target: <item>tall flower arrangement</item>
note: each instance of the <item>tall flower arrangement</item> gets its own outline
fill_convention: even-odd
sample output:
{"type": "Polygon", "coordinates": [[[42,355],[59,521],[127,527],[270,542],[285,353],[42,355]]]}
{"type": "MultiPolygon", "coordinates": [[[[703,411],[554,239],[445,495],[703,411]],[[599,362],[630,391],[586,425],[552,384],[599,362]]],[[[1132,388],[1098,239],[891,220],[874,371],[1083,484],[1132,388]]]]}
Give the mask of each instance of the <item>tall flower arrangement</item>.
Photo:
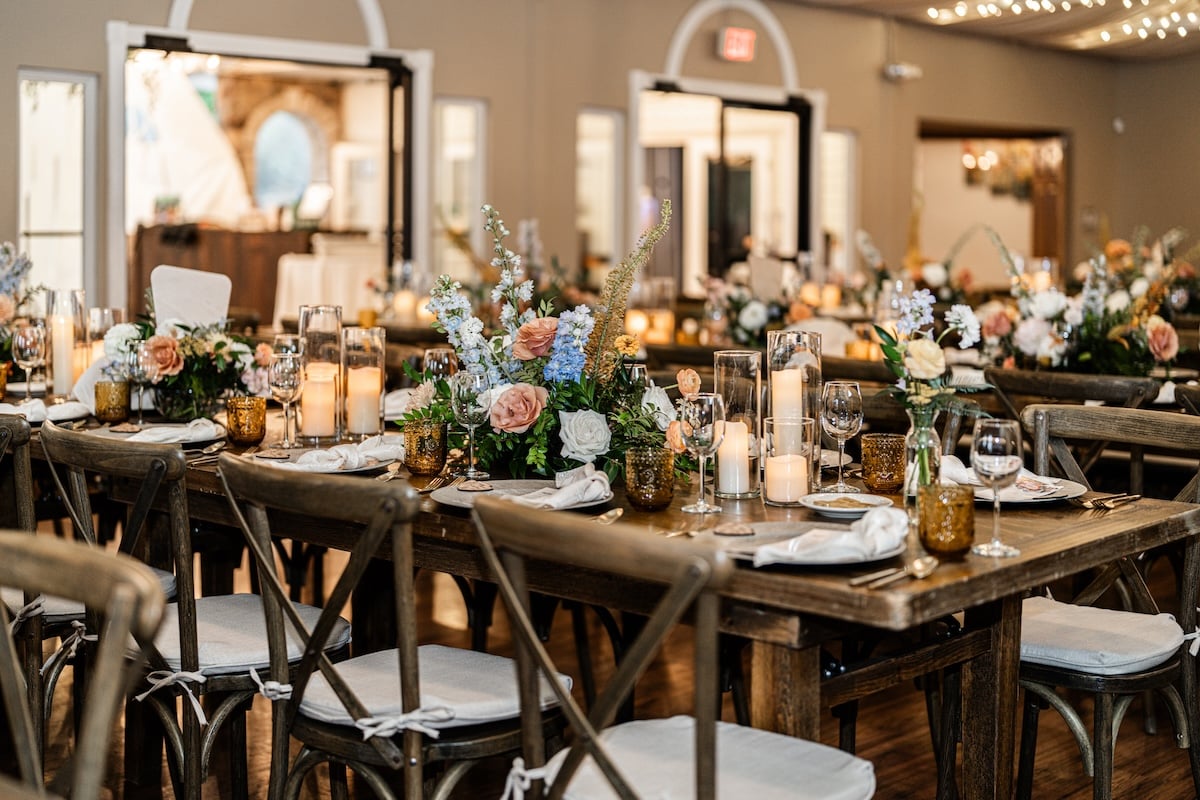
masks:
{"type": "MultiPolygon", "coordinates": [[[[487,375],[492,387],[488,394],[489,422],[476,436],[477,456],[484,467],[499,467],[518,476],[531,472],[546,475],[584,463],[595,463],[613,477],[621,472],[624,451],[633,445],[665,444],[665,432],[675,413],[663,389],[638,385],[631,380],[625,361],[637,353],[638,341],[622,334],[626,300],[636,275],[670,224],[670,202],[663,202],[660,222],[644,235],[633,252],[609,276],[595,310],[581,304],[552,316],[552,304],[544,301],[533,307],[534,283],[525,277],[522,257],[506,247],[504,241],[511,233],[492,205],[483,206],[484,226],[494,239],[492,265],[499,277],[489,296],[497,312],[498,330],[487,331],[484,322],[472,313],[470,300],[459,282],[444,274],[436,281],[427,307],[459,356],[461,368],[487,375]]],[[[435,383],[428,391],[437,396],[446,392],[445,383],[435,383]]]]}

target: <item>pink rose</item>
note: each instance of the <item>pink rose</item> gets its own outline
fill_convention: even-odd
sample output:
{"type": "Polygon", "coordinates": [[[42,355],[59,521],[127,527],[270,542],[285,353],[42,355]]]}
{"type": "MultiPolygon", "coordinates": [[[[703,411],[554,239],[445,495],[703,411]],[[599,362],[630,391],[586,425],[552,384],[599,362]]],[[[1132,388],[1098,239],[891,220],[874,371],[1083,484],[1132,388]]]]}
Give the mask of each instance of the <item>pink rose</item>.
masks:
{"type": "Polygon", "coordinates": [[[167,335],[154,335],[147,340],[147,344],[151,351],[153,362],[157,365],[160,378],[174,376],[181,372],[184,362],[183,357],[179,350],[179,343],[175,338],[167,335]]]}
{"type": "Polygon", "coordinates": [[[528,430],[544,409],[548,398],[548,391],[542,387],[536,387],[526,383],[518,383],[503,392],[494,402],[490,411],[490,421],[493,429],[498,432],[522,433],[528,430]]]}
{"type": "Polygon", "coordinates": [[[518,329],[512,349],[513,356],[519,360],[526,361],[546,355],[552,347],[557,332],[558,322],[557,317],[540,317],[527,322],[518,329]]]}
{"type": "Polygon", "coordinates": [[[1172,360],[1176,357],[1179,347],[1179,339],[1175,328],[1171,323],[1164,321],[1147,327],[1147,337],[1149,349],[1156,362],[1167,362],[1172,360]]]}
{"type": "Polygon", "coordinates": [[[997,338],[1005,336],[1012,332],[1012,321],[1006,312],[1002,311],[998,311],[988,317],[984,322],[982,328],[982,334],[986,337],[993,337],[997,338]]]}

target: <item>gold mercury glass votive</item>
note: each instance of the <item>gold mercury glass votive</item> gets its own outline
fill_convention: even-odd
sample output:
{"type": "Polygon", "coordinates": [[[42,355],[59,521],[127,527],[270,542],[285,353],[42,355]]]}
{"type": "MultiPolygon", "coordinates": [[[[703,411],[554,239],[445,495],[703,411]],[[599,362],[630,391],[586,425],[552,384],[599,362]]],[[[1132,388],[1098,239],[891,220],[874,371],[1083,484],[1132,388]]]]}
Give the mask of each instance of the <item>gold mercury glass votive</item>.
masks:
{"type": "Polygon", "coordinates": [[[441,472],[447,457],[447,423],[425,419],[405,422],[403,431],[404,443],[404,463],[410,472],[416,475],[435,475],[441,472]]]}
{"type": "Polygon", "coordinates": [[[128,419],[130,411],[130,393],[129,384],[124,381],[99,381],[94,385],[95,415],[98,420],[104,423],[119,423],[128,419]]]}
{"type": "Polygon", "coordinates": [[[974,538],[974,486],[950,484],[934,484],[920,487],[918,497],[918,530],[920,541],[928,552],[941,558],[959,558],[971,549],[974,538]]]}
{"type": "Polygon", "coordinates": [[[252,445],[261,442],[266,433],[266,399],[262,397],[246,396],[230,397],[226,402],[227,435],[230,442],[240,445],[252,445]]]}
{"type": "Polygon", "coordinates": [[[671,504],[674,494],[674,453],[667,448],[655,447],[636,447],[627,450],[625,475],[626,495],[629,502],[635,509],[646,511],[658,511],[666,508],[671,504]]]}
{"type": "Polygon", "coordinates": [[[899,491],[903,484],[906,464],[905,436],[901,434],[877,433],[868,433],[861,436],[861,457],[863,482],[869,491],[880,493],[893,493],[899,491]]]}

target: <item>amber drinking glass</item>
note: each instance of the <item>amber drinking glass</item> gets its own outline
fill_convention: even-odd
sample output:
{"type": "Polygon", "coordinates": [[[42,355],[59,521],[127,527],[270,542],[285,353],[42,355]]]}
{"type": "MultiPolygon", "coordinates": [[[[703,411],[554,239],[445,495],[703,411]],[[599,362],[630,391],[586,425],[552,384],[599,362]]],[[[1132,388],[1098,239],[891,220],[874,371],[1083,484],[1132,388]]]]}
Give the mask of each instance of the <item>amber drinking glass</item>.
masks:
{"type": "Polygon", "coordinates": [[[440,473],[445,464],[447,456],[447,436],[448,424],[427,418],[405,422],[403,431],[404,443],[404,464],[413,475],[435,475],[440,473]]]}
{"type": "Polygon", "coordinates": [[[882,493],[895,493],[902,487],[905,474],[905,436],[901,434],[879,433],[868,433],[861,436],[861,457],[863,481],[868,491],[882,493]]]}
{"type": "Polygon", "coordinates": [[[231,443],[244,446],[258,444],[264,438],[266,430],[266,398],[251,396],[230,397],[226,402],[227,436],[231,443]]]}
{"type": "Polygon", "coordinates": [[[928,552],[943,559],[961,557],[971,549],[974,539],[975,524],[974,519],[974,487],[969,485],[933,484],[920,487],[918,497],[918,529],[920,541],[928,552]]]}
{"type": "Polygon", "coordinates": [[[119,423],[128,419],[130,411],[130,388],[127,381],[99,381],[94,385],[95,415],[98,420],[104,423],[119,423]]]}
{"type": "Polygon", "coordinates": [[[658,511],[666,508],[671,504],[674,494],[674,453],[667,448],[635,447],[626,451],[625,477],[626,495],[629,502],[635,509],[646,511],[658,511]]]}

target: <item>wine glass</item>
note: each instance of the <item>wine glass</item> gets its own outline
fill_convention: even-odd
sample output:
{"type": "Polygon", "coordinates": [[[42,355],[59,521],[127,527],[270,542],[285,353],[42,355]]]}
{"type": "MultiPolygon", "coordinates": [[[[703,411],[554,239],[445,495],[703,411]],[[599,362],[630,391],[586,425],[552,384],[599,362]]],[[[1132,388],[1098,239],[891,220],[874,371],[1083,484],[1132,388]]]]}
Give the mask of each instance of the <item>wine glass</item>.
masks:
{"type": "Polygon", "coordinates": [[[31,322],[26,322],[17,327],[12,336],[12,351],[14,360],[26,374],[26,395],[23,403],[31,402],[31,392],[33,380],[33,370],[44,363],[46,355],[46,331],[44,327],[31,322]]]}
{"type": "Polygon", "coordinates": [[[704,488],[707,457],[715,452],[723,439],[725,412],[723,399],[718,393],[699,393],[690,397],[684,402],[681,413],[682,430],[685,443],[690,451],[699,459],[699,494],[696,502],[682,507],[681,511],[688,513],[721,513],[722,507],[706,502],[704,488]]]}
{"type": "Polygon", "coordinates": [[[863,419],[863,408],[859,384],[855,382],[831,381],[824,384],[822,400],[821,422],[822,428],[826,434],[836,439],[838,446],[838,479],[835,485],[825,490],[834,493],[858,493],[859,489],[845,483],[844,478],[843,465],[846,440],[856,435],[860,430],[863,419]]]}
{"type": "Polygon", "coordinates": [[[423,370],[425,374],[434,380],[449,378],[457,372],[457,355],[454,349],[449,347],[425,348],[423,360],[423,370]]]}
{"type": "Polygon", "coordinates": [[[300,354],[301,346],[301,340],[298,334],[284,333],[274,335],[272,349],[272,353],[279,353],[300,354]]]}
{"type": "Polygon", "coordinates": [[[468,430],[468,468],[459,474],[467,479],[476,480],[488,479],[489,474],[475,467],[474,429],[488,420],[489,410],[485,396],[490,387],[490,380],[486,374],[467,371],[460,371],[449,377],[453,412],[456,420],[468,430]]]}
{"type": "Polygon", "coordinates": [[[130,381],[138,388],[138,415],[137,424],[142,426],[145,405],[144,394],[145,388],[159,379],[160,375],[159,365],[154,357],[154,353],[148,342],[142,341],[130,351],[127,362],[130,381]]]}
{"type": "Polygon", "coordinates": [[[273,398],[282,404],[284,409],[284,438],[275,445],[285,450],[292,447],[297,443],[291,438],[292,422],[291,404],[301,395],[303,384],[303,372],[301,358],[298,352],[276,352],[272,355],[268,370],[269,385],[273,398]]]}
{"type": "Polygon", "coordinates": [[[993,491],[993,531],[990,543],[975,545],[971,551],[978,555],[994,557],[1013,557],[1019,555],[1019,549],[1000,542],[1000,490],[1013,484],[1017,478],[1023,464],[1020,429],[1016,420],[980,419],[975,422],[971,452],[972,467],[979,482],[993,491]]]}

